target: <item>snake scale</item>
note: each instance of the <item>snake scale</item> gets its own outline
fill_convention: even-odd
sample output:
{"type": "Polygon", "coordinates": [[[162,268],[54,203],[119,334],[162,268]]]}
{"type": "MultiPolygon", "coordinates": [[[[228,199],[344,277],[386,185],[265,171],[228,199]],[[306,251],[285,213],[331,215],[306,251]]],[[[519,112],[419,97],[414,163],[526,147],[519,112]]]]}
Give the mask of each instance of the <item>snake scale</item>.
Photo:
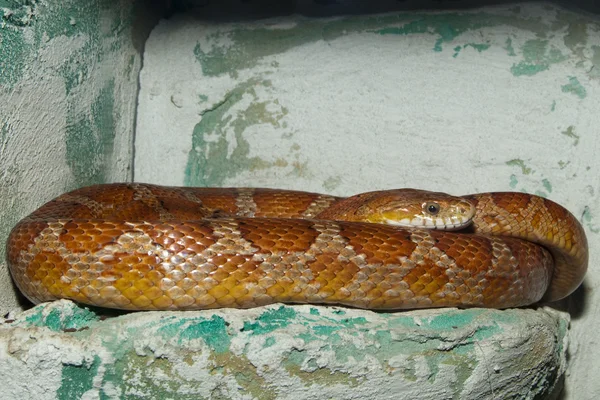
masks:
{"type": "Polygon", "coordinates": [[[14,282],[34,304],[66,297],[84,304],[128,310],[183,310],[227,307],[246,308],[278,302],[346,305],[361,308],[388,310],[451,306],[506,308],[562,299],[581,284],[588,265],[587,239],[580,223],[566,209],[550,200],[523,193],[488,193],[445,199],[443,194],[407,190],[372,192],[347,198],[287,190],[236,188],[189,188],[125,183],[90,186],[61,195],[27,216],[14,227],[7,242],[7,260],[14,282]],[[423,227],[406,228],[394,209],[409,209],[399,199],[406,195],[419,214],[441,215],[450,209],[463,215],[444,217],[453,231],[427,229],[431,219],[409,221],[423,227]],[[464,217],[473,221],[463,229],[464,217]]]}

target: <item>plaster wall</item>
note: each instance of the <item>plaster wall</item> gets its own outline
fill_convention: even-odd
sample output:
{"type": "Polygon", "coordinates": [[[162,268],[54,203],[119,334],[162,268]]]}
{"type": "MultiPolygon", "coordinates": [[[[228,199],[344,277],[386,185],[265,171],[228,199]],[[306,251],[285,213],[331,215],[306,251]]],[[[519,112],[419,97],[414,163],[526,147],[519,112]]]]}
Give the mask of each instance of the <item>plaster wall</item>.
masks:
{"type": "Polygon", "coordinates": [[[550,4],[532,3],[471,10],[310,19],[297,16],[251,22],[215,23],[188,14],[161,21],[148,40],[141,77],[135,163],[135,180],[169,185],[281,187],[346,195],[362,191],[399,187],[415,187],[459,194],[503,190],[524,191],[551,198],[569,208],[584,224],[591,247],[590,271],[583,286],[569,301],[572,323],[566,398],[591,399],[600,397],[595,356],[600,348],[586,336],[600,328],[598,287],[600,191],[599,163],[600,89],[600,24],[594,16],[566,10],[550,4]]]}
{"type": "MultiPolygon", "coordinates": [[[[17,398],[115,398],[145,394],[234,395],[244,399],[264,393],[260,381],[282,394],[290,384],[300,392],[309,386],[316,399],[322,393],[351,395],[353,389],[392,395],[404,387],[416,394],[463,395],[473,398],[541,396],[550,392],[567,364],[563,346],[570,344],[565,399],[591,399],[600,397],[594,354],[600,350],[587,336],[600,326],[597,318],[599,181],[598,160],[600,24],[595,17],[545,4],[524,4],[463,11],[397,13],[312,20],[298,16],[250,22],[216,22],[190,13],[173,16],[157,25],[146,45],[137,119],[135,103],[144,37],[139,25],[153,25],[148,4],[121,0],[45,1],[0,0],[0,242],[16,221],[47,200],[66,190],[94,183],[130,180],[176,185],[283,187],[345,195],[367,190],[411,186],[460,194],[492,190],[522,190],[553,198],[581,217],[591,244],[591,268],[583,288],[570,299],[571,330],[565,335],[569,315],[546,309],[497,311],[489,310],[419,312],[383,315],[353,310],[343,319],[337,310],[306,307],[273,307],[250,312],[140,313],[99,322],[96,315],[65,301],[41,306],[23,314],[13,312],[0,325],[0,370],[15,375],[6,388],[17,398]],[[131,135],[137,123],[135,155],[131,135]],[[358,346],[352,355],[347,353],[348,346],[358,346]],[[372,358],[370,345],[381,358],[372,358]]],[[[0,307],[3,313],[19,305],[4,264],[0,265],[0,307]]]]}
{"type": "MultiPolygon", "coordinates": [[[[46,201],[67,190],[95,183],[129,180],[131,176],[133,133],[138,79],[144,37],[135,34],[133,27],[141,11],[132,1],[93,0],[40,1],[0,0],[0,244],[5,242],[9,231],[16,222],[46,201]]],[[[17,306],[20,300],[11,282],[5,263],[5,249],[3,244],[0,248],[0,309],[3,314],[17,306]]]]}

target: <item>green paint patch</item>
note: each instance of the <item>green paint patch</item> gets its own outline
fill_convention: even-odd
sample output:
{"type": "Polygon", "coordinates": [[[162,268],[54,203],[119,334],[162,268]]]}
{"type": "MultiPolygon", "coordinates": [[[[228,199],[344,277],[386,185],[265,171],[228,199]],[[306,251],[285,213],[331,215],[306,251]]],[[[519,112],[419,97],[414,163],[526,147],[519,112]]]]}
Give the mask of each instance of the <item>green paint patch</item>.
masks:
{"type": "Polygon", "coordinates": [[[585,206],[584,211],[582,214],[582,221],[585,223],[589,230],[596,234],[600,232],[600,226],[596,225],[594,222],[594,218],[592,214],[592,212],[589,206],[585,206]]]}
{"type": "Polygon", "coordinates": [[[480,53],[490,48],[490,45],[488,44],[484,44],[470,43],[463,46],[463,48],[465,48],[470,47],[476,50],[480,53]]]}
{"type": "Polygon", "coordinates": [[[456,313],[441,314],[431,319],[426,325],[430,328],[437,330],[449,330],[454,329],[460,326],[464,326],[469,324],[473,322],[476,317],[482,313],[476,310],[464,310],[456,313]]]}
{"type": "Polygon", "coordinates": [[[509,56],[516,56],[516,54],[514,48],[512,44],[512,39],[507,37],[504,48],[509,56]]]}
{"type": "Polygon", "coordinates": [[[363,325],[368,323],[368,321],[363,317],[357,317],[353,318],[346,318],[341,320],[340,322],[347,327],[352,328],[356,327],[358,325],[363,325]]]}
{"type": "Polygon", "coordinates": [[[523,61],[515,64],[511,67],[511,73],[515,76],[532,76],[538,73],[549,69],[549,67],[553,64],[559,63],[567,59],[559,50],[553,47],[548,48],[548,40],[536,39],[532,39],[525,42],[521,49],[523,56],[523,61]]]}
{"type": "Polygon", "coordinates": [[[213,315],[211,319],[201,318],[179,318],[173,317],[161,320],[162,326],[157,330],[157,334],[165,338],[170,338],[177,337],[180,344],[190,340],[201,339],[217,353],[221,353],[225,352],[229,349],[230,341],[230,337],[227,331],[228,324],[221,316],[213,315]]]}
{"type": "Polygon", "coordinates": [[[453,55],[454,58],[456,58],[461,50],[466,48],[469,47],[473,48],[479,52],[480,53],[485,50],[486,50],[491,46],[488,44],[480,44],[471,43],[461,46],[456,46],[454,49],[455,53],[453,55]]]}
{"type": "Polygon", "coordinates": [[[74,304],[68,308],[51,308],[49,312],[45,312],[48,308],[47,304],[37,306],[31,310],[31,314],[25,318],[25,326],[32,326],[45,327],[53,331],[59,332],[73,329],[77,330],[88,326],[93,322],[98,321],[99,317],[93,312],[85,308],[79,307],[74,304]]]}
{"type": "Polygon", "coordinates": [[[100,92],[92,104],[88,113],[83,114],[71,112],[67,116],[66,139],[66,160],[75,179],[74,187],[78,187],[106,182],[107,178],[106,174],[110,170],[114,149],[116,133],[115,106],[115,81],[113,78],[100,92]]]}
{"type": "Polygon", "coordinates": [[[551,106],[551,111],[555,111],[556,107],[556,102],[554,99],[551,106]]]}
{"type": "Polygon", "coordinates": [[[330,336],[335,332],[341,329],[341,326],[327,325],[316,325],[312,327],[312,329],[315,335],[322,336],[330,336]]]}
{"type": "MultiPolygon", "coordinates": [[[[320,41],[330,41],[353,33],[370,32],[382,35],[434,34],[437,38],[434,45],[434,51],[441,51],[442,43],[451,41],[465,31],[482,28],[494,18],[503,18],[486,15],[448,13],[443,15],[435,14],[420,14],[407,13],[381,16],[355,16],[332,20],[306,20],[290,28],[273,29],[272,27],[262,28],[240,28],[225,32],[216,32],[208,35],[202,43],[198,43],[193,51],[205,75],[216,76],[227,73],[236,78],[238,70],[255,67],[264,58],[285,52],[299,46],[320,41]],[[478,22],[483,17],[483,22],[478,22]]],[[[277,60],[270,62],[272,68],[278,68],[277,60]]]]}
{"type": "Polygon", "coordinates": [[[30,26],[35,19],[36,11],[38,5],[36,0],[32,1],[14,0],[2,0],[0,3],[0,28],[6,29],[7,26],[14,27],[23,27],[30,26]]]}
{"type": "Polygon", "coordinates": [[[553,188],[552,187],[552,186],[548,179],[543,179],[542,182],[542,184],[548,193],[552,193],[553,188]]]}
{"type": "Polygon", "coordinates": [[[317,308],[311,307],[310,310],[310,315],[319,316],[320,314],[319,310],[317,308]]]}
{"type": "Polygon", "coordinates": [[[414,318],[410,317],[397,317],[391,320],[390,319],[389,324],[391,328],[397,327],[414,328],[418,326],[414,318]]]}
{"type": "Polygon", "coordinates": [[[276,101],[259,101],[255,88],[260,85],[266,88],[271,87],[271,82],[267,80],[251,79],[240,84],[226,95],[224,100],[207,110],[203,112],[201,121],[195,126],[192,136],[192,148],[189,153],[184,183],[188,186],[222,186],[226,179],[234,176],[243,171],[250,171],[282,166],[281,159],[273,161],[266,161],[257,156],[250,157],[250,144],[243,134],[248,127],[255,125],[268,124],[278,129],[282,129],[281,120],[288,114],[288,110],[276,101]],[[242,110],[232,111],[242,100],[250,98],[254,100],[242,110]]]}
{"type": "Polygon", "coordinates": [[[510,175],[510,179],[509,186],[513,189],[515,189],[518,183],[518,179],[517,179],[516,175],[512,174],[510,175]]]}
{"type": "Polygon", "coordinates": [[[441,52],[443,43],[449,43],[465,32],[472,30],[479,29],[484,26],[490,21],[485,18],[481,20],[466,15],[456,14],[450,14],[440,15],[433,14],[429,15],[416,15],[414,20],[407,23],[399,27],[388,27],[374,31],[381,35],[387,35],[391,34],[396,35],[429,34],[433,35],[437,37],[433,47],[433,51],[441,52]]]}
{"type": "Polygon", "coordinates": [[[210,320],[206,320],[185,324],[187,325],[179,334],[179,343],[200,338],[217,353],[223,353],[229,350],[230,342],[230,338],[227,329],[228,324],[222,317],[214,315],[210,320]]]}
{"type": "Polygon", "coordinates": [[[573,146],[577,146],[579,142],[580,136],[575,133],[575,129],[574,126],[568,126],[566,130],[561,132],[561,134],[574,139],[573,144],[573,146]]]}
{"type": "Polygon", "coordinates": [[[575,95],[581,99],[583,99],[587,96],[587,92],[585,88],[581,85],[577,78],[569,75],[569,83],[561,86],[562,92],[566,93],[570,93],[575,95]]]}
{"type": "MultiPolygon", "coordinates": [[[[0,36],[0,47],[2,50],[0,57],[0,87],[6,87],[10,88],[17,84],[24,74],[27,64],[33,60],[32,52],[33,54],[32,46],[26,42],[23,33],[19,30],[0,26],[1,33],[0,36]]],[[[0,23],[4,20],[6,16],[0,8],[0,23]]]]}
{"type": "Polygon", "coordinates": [[[275,338],[273,337],[268,337],[265,341],[264,347],[267,348],[273,346],[276,342],[275,338]]]}
{"type": "Polygon", "coordinates": [[[61,384],[56,393],[57,399],[61,400],[80,399],[88,391],[94,387],[94,380],[98,372],[101,361],[99,357],[95,355],[93,362],[88,365],[63,365],[61,380],[61,384]]]}
{"type": "MultiPolygon", "coordinates": [[[[207,35],[194,49],[194,54],[206,76],[218,76],[224,73],[236,78],[240,70],[255,67],[264,59],[306,44],[332,40],[355,33],[370,33],[389,36],[430,35],[433,41],[432,51],[442,52],[442,46],[455,40],[463,33],[496,26],[504,25],[536,33],[539,38],[545,35],[549,27],[542,21],[510,15],[497,15],[486,13],[470,13],[448,12],[446,13],[402,13],[372,16],[352,16],[330,20],[306,20],[287,28],[260,27],[250,28],[234,28],[229,31],[218,31],[207,35]]],[[[550,49],[541,55],[531,51],[532,44],[524,46],[525,64],[515,67],[515,74],[534,74],[532,62],[540,69],[547,69],[549,64],[565,59],[556,49],[550,49]]],[[[511,55],[516,55],[509,37],[506,43],[507,52],[511,55]]],[[[272,68],[279,68],[278,60],[272,60],[263,64],[272,68]]],[[[487,49],[490,45],[474,43],[473,47],[480,51],[487,49]]]]}
{"type": "Polygon", "coordinates": [[[208,96],[202,94],[198,96],[199,100],[199,103],[203,103],[207,101],[208,101],[208,96]]]}
{"type": "Polygon", "coordinates": [[[272,309],[265,312],[253,322],[245,322],[241,331],[250,332],[254,335],[259,335],[271,332],[283,327],[287,326],[293,322],[297,314],[293,308],[282,306],[277,309],[272,309]]]}
{"type": "Polygon", "coordinates": [[[523,160],[519,159],[513,159],[511,160],[506,162],[505,164],[509,166],[513,166],[520,167],[521,169],[522,174],[527,175],[529,175],[534,172],[531,168],[527,166],[523,160]]]}
{"type": "MultiPolygon", "coordinates": [[[[114,393],[121,393],[123,398],[138,400],[153,398],[162,399],[170,398],[172,394],[177,393],[177,398],[185,400],[197,398],[198,395],[178,393],[181,384],[182,378],[173,367],[173,362],[165,358],[150,359],[139,355],[134,351],[127,351],[112,363],[106,365],[106,369],[102,377],[102,384],[99,397],[103,400],[114,398],[114,393]]],[[[194,389],[194,383],[188,382],[190,389],[194,389]]]]}
{"type": "Polygon", "coordinates": [[[533,193],[536,195],[540,197],[547,198],[548,196],[549,195],[545,192],[540,190],[537,190],[533,193]]]}

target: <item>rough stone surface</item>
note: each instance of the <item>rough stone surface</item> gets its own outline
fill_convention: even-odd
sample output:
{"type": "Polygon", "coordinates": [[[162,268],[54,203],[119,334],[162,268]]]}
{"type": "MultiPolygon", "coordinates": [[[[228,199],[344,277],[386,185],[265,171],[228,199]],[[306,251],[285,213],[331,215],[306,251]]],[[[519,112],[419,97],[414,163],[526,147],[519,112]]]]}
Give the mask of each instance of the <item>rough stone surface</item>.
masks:
{"type": "MultiPolygon", "coordinates": [[[[415,12],[319,19],[292,17],[241,23],[213,23],[191,15],[177,15],[160,23],[147,43],[137,118],[136,180],[156,183],[222,186],[266,186],[320,191],[344,195],[372,189],[413,186],[458,194],[491,190],[521,190],[550,197],[581,217],[591,244],[591,269],[583,288],[570,299],[569,361],[564,399],[600,399],[597,356],[600,344],[589,336],[600,328],[598,284],[600,189],[597,128],[600,124],[600,24],[597,18],[545,4],[522,4],[491,8],[431,13],[415,12]]],[[[549,309],[496,311],[480,310],[383,314],[306,306],[198,313],[133,314],[99,322],[96,315],[65,302],[38,307],[0,326],[0,375],[13,377],[2,382],[8,398],[145,398],[150,393],[178,393],[178,397],[292,397],[299,393],[317,397],[396,397],[401,389],[411,398],[453,398],[543,398],[565,370],[567,316],[549,309]]],[[[0,1],[0,243],[17,220],[60,192],[90,183],[129,179],[133,152],[131,139],[141,46],[131,37],[138,5],[149,3],[117,0],[0,1]]],[[[0,262],[0,306],[5,312],[18,304],[7,271],[0,262]]]]}
{"type": "Polygon", "coordinates": [[[19,377],[3,381],[3,394],[9,398],[32,399],[167,398],[288,399],[367,399],[433,399],[509,399],[544,398],[564,371],[569,315],[547,308],[514,310],[430,310],[399,313],[381,313],[332,307],[274,305],[255,309],[189,312],[148,312],[128,314],[102,320],[94,313],[66,300],[39,306],[0,324],[0,375],[19,377]]]}
{"type": "Polygon", "coordinates": [[[141,65],[141,47],[135,48],[133,26],[137,12],[134,3],[124,0],[108,0],[26,1],[0,0],[0,310],[6,311],[18,304],[5,262],[5,241],[12,226],[20,219],[48,200],[69,189],[96,183],[128,180],[131,176],[133,132],[139,69],[141,65]]]}
{"type": "Polygon", "coordinates": [[[548,3],[521,3],[488,8],[433,12],[409,12],[316,19],[295,16],[268,20],[216,24],[197,16],[182,14],[161,22],[148,40],[141,80],[138,120],[136,179],[155,183],[218,186],[263,186],[310,190],[342,195],[383,188],[415,187],[459,194],[488,191],[524,191],[549,197],[570,209],[584,225],[591,246],[590,270],[583,287],[569,301],[573,317],[566,399],[600,399],[600,383],[597,378],[599,343],[588,336],[600,328],[599,262],[600,168],[598,127],[600,123],[600,22],[596,16],[560,8],[548,3]]]}

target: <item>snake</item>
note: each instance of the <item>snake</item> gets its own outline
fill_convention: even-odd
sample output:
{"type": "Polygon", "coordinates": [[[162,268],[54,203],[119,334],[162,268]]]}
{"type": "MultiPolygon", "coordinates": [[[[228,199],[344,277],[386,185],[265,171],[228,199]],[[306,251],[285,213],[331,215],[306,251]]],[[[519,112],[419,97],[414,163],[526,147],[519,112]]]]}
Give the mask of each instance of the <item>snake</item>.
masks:
{"type": "Polygon", "coordinates": [[[9,234],[6,250],[9,270],[18,289],[34,304],[67,298],[81,304],[125,310],[196,310],[218,308],[248,308],[277,303],[301,303],[344,306],[375,310],[395,310],[443,307],[482,307],[504,309],[560,300],[574,291],[582,282],[588,265],[588,245],[583,227],[567,209],[549,199],[521,192],[495,192],[458,196],[412,189],[381,190],[344,197],[282,189],[177,187],[138,183],[113,183],[83,187],[58,196],[19,221],[9,234]]]}

